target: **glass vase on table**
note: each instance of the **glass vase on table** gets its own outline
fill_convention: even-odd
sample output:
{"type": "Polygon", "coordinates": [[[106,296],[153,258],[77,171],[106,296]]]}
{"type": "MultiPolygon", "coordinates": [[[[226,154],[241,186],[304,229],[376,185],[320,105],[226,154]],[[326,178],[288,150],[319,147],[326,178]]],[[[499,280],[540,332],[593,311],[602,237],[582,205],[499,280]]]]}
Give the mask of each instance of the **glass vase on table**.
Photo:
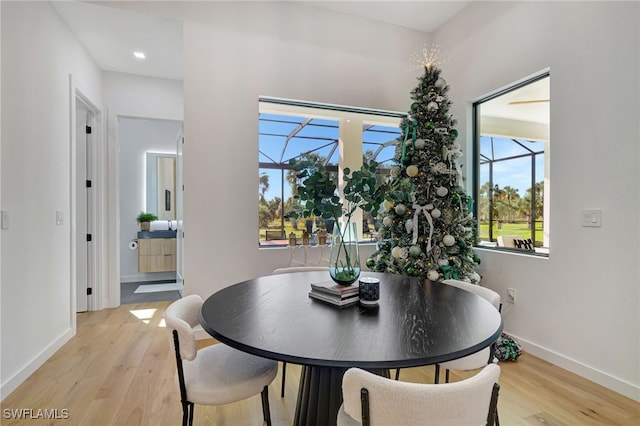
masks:
{"type": "Polygon", "coordinates": [[[340,285],[350,285],[358,279],[361,269],[358,242],[358,237],[356,223],[352,223],[348,221],[345,223],[336,223],[333,230],[329,267],[330,275],[333,281],[340,285]]]}

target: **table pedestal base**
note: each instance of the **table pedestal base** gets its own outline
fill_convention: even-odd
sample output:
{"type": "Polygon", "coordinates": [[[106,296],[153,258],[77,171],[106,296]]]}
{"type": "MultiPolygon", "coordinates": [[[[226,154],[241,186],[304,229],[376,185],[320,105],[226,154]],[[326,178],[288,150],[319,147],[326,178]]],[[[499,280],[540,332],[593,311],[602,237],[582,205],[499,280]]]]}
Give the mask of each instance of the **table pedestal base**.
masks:
{"type": "MultiPolygon", "coordinates": [[[[348,368],[340,368],[309,366],[302,366],[294,422],[295,426],[332,426],[336,425],[337,414],[342,403],[342,378],[348,368]]],[[[383,370],[368,370],[374,373],[389,378],[389,369],[383,370]]]]}

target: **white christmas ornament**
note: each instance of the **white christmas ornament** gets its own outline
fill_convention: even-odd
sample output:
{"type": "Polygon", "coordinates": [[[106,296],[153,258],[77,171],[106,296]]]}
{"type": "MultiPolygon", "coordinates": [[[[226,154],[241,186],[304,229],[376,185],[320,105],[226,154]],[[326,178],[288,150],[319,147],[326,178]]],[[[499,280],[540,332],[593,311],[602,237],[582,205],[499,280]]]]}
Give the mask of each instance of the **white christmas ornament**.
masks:
{"type": "Polygon", "coordinates": [[[397,246],[393,248],[391,253],[394,258],[399,259],[403,259],[407,258],[408,254],[408,252],[407,248],[397,246]]]}
{"type": "Polygon", "coordinates": [[[443,197],[444,197],[448,194],[448,190],[446,187],[440,186],[442,187],[437,188],[436,192],[438,196],[443,197]]]}
{"type": "Polygon", "coordinates": [[[439,77],[434,84],[436,88],[441,89],[447,84],[445,79],[439,77]]]}
{"type": "Polygon", "coordinates": [[[434,270],[429,270],[427,274],[427,279],[431,281],[437,281],[439,277],[439,275],[438,271],[434,270]]]}
{"type": "Polygon", "coordinates": [[[433,209],[435,210],[431,211],[431,215],[432,217],[437,219],[438,218],[441,216],[441,211],[438,209],[433,209]]]}
{"type": "Polygon", "coordinates": [[[449,264],[449,260],[447,259],[441,259],[437,261],[440,266],[448,266],[449,264]]]}
{"type": "Polygon", "coordinates": [[[406,170],[407,175],[410,177],[414,177],[418,174],[419,170],[417,166],[413,165],[409,165],[406,170]]]}
{"type": "Polygon", "coordinates": [[[438,109],[439,108],[437,103],[432,101],[427,104],[427,110],[430,111],[434,111],[438,109]]]}
{"type": "Polygon", "coordinates": [[[474,272],[469,275],[469,279],[470,279],[472,283],[477,283],[479,282],[481,278],[480,275],[474,272]]]}
{"type": "Polygon", "coordinates": [[[385,200],[383,203],[383,208],[384,206],[385,211],[390,211],[394,206],[394,202],[389,200],[385,200]]]}
{"type": "Polygon", "coordinates": [[[432,165],[432,169],[434,173],[443,174],[448,174],[448,169],[447,165],[443,162],[439,162],[433,166],[432,165]]]}
{"type": "Polygon", "coordinates": [[[417,139],[414,144],[414,147],[419,150],[420,150],[424,149],[425,145],[425,140],[421,139],[417,139]]]}
{"type": "Polygon", "coordinates": [[[455,238],[451,235],[448,234],[444,236],[442,241],[443,241],[444,245],[449,247],[454,245],[455,243],[455,238]]]}
{"type": "Polygon", "coordinates": [[[420,256],[422,252],[421,248],[417,245],[414,245],[410,247],[409,251],[409,255],[412,257],[416,258],[420,256]]]}
{"type": "Polygon", "coordinates": [[[408,234],[409,233],[413,230],[413,228],[414,224],[412,219],[408,219],[405,223],[405,228],[408,234]]]}
{"type": "Polygon", "coordinates": [[[383,225],[386,226],[391,226],[393,222],[392,218],[388,216],[383,218],[383,225]]]}
{"type": "Polygon", "coordinates": [[[406,206],[403,204],[399,204],[395,206],[395,213],[401,216],[405,214],[407,209],[406,210],[406,206]]]}

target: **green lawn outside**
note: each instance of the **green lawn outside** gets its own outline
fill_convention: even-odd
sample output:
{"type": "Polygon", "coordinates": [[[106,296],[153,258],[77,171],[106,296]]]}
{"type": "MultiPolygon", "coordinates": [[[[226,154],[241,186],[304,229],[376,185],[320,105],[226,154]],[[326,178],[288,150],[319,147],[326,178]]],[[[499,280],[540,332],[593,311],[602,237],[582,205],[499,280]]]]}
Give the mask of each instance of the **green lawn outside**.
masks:
{"type": "MultiPolygon", "coordinates": [[[[503,223],[499,228],[497,222],[493,228],[493,236],[496,240],[498,236],[511,235],[516,235],[525,238],[531,238],[531,232],[526,222],[521,223],[503,223]]],[[[479,240],[489,241],[489,227],[488,223],[481,223],[479,227],[479,240]]],[[[536,246],[542,247],[543,237],[543,232],[542,223],[538,222],[536,224],[535,236],[536,246]]]]}
{"type": "MultiPolygon", "coordinates": [[[[301,239],[302,235],[306,228],[305,223],[305,219],[298,219],[298,224],[297,229],[294,229],[292,222],[289,220],[285,220],[284,223],[285,239],[288,239],[289,234],[293,231],[297,238],[301,239]]],[[[266,237],[266,230],[273,231],[279,231],[281,228],[281,224],[280,220],[270,222],[268,227],[259,228],[259,241],[265,241],[266,237]]]]}

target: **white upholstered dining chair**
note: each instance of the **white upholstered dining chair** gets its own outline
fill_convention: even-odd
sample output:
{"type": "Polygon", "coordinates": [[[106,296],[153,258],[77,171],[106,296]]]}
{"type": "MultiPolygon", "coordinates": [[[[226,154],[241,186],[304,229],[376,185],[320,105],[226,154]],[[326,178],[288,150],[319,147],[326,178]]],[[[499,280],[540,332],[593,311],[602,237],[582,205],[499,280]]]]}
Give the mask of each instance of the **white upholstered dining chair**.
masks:
{"type": "Polygon", "coordinates": [[[268,395],[268,386],[274,379],[277,374],[277,362],[239,351],[221,343],[215,344],[198,350],[193,329],[199,322],[199,315],[203,302],[199,295],[189,295],[174,302],[166,309],[164,318],[176,356],[177,368],[177,380],[180,390],[183,413],[183,426],[193,425],[194,404],[211,405],[220,405],[243,400],[258,394],[262,396],[263,417],[267,425],[271,425],[268,395]]]}
{"type": "MultiPolygon", "coordinates": [[[[445,383],[449,383],[449,370],[456,370],[467,371],[484,367],[488,363],[494,362],[493,353],[494,345],[493,345],[473,354],[454,360],[445,362],[440,364],[436,364],[434,383],[439,383],[439,373],[441,368],[445,368],[445,383]]],[[[456,287],[475,294],[490,302],[500,313],[501,310],[501,299],[498,293],[488,288],[479,285],[453,279],[449,279],[442,282],[444,284],[456,287]]]]}
{"type": "MultiPolygon", "coordinates": [[[[294,266],[279,268],[275,269],[272,273],[274,275],[290,273],[297,272],[322,271],[328,271],[328,266],[321,266],[318,265],[314,266],[294,266]]],[[[287,363],[283,361],[282,364],[281,394],[281,397],[284,397],[285,391],[286,369],[287,363]]]]}
{"type": "Polygon", "coordinates": [[[495,364],[489,364],[479,373],[465,380],[446,384],[426,384],[401,382],[385,378],[357,368],[349,369],[344,375],[342,385],[344,401],[338,412],[337,426],[353,426],[357,425],[370,426],[386,425],[421,426],[436,425],[440,426],[455,425],[494,425],[499,387],[498,383],[500,368],[495,364]]]}
{"type": "MultiPolygon", "coordinates": [[[[494,361],[493,356],[493,345],[478,352],[458,359],[442,363],[435,365],[435,372],[434,383],[439,383],[440,368],[445,368],[445,382],[449,383],[449,374],[450,370],[456,370],[465,371],[477,369],[484,367],[485,365],[494,361]]],[[[500,295],[496,292],[480,285],[452,279],[448,279],[441,282],[444,284],[456,287],[475,294],[490,302],[500,313],[501,310],[501,300],[500,295]]],[[[399,370],[396,370],[395,380],[399,379],[399,370]]]]}

